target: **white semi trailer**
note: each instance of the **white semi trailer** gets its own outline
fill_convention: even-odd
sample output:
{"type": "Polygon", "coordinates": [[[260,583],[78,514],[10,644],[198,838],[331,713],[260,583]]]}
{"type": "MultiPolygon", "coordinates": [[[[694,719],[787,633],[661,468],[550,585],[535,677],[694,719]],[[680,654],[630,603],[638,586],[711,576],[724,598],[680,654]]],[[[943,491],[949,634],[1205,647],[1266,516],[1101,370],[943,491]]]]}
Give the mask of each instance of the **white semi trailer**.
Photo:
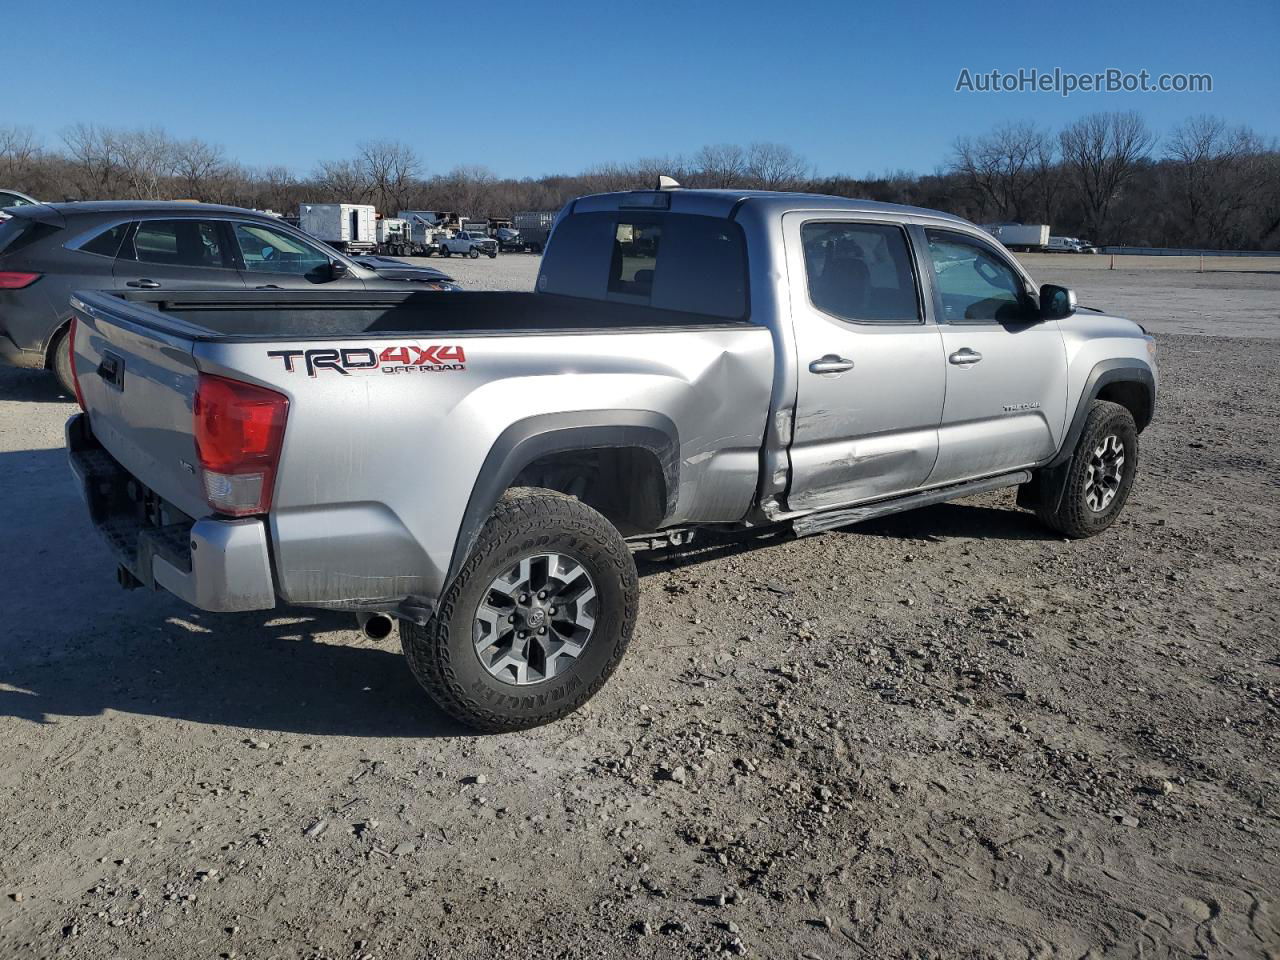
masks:
{"type": "Polygon", "coordinates": [[[1004,246],[1013,251],[1035,251],[1042,250],[1049,244],[1050,226],[1046,224],[997,223],[981,225],[983,229],[1001,242],[1004,246]]]}
{"type": "Polygon", "coordinates": [[[359,253],[370,253],[375,251],[378,244],[376,210],[374,205],[334,203],[321,204],[301,204],[299,210],[299,225],[302,230],[340,250],[359,253]]]}

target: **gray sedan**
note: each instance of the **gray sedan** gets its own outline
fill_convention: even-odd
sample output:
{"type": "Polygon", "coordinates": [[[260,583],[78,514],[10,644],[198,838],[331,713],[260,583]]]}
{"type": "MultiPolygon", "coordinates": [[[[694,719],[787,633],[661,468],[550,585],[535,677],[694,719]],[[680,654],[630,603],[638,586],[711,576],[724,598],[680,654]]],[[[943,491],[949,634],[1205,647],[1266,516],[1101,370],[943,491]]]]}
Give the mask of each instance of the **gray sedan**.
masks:
{"type": "Polygon", "coordinates": [[[234,207],[174,202],[98,201],[77,203],[33,204],[7,208],[8,219],[0,221],[0,358],[19,366],[54,370],[66,391],[72,391],[66,336],[71,318],[70,295],[75,289],[326,289],[403,290],[406,283],[434,290],[454,289],[451,279],[437,272],[385,264],[366,266],[272,216],[234,207]]]}

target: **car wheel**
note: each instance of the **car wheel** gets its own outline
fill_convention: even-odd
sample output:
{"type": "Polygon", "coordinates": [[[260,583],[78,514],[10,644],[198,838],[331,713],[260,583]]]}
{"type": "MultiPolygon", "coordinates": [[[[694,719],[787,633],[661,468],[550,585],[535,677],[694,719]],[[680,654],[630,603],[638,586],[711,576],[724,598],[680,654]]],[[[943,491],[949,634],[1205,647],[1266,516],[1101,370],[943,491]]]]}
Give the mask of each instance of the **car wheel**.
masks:
{"type": "Polygon", "coordinates": [[[554,721],[579,708],[601,688],[620,662],[633,633],[639,603],[637,574],[632,556],[620,534],[601,514],[576,499],[542,488],[514,488],[502,497],[481,532],[472,555],[444,592],[433,618],[424,626],[400,621],[402,647],[415,678],[443,709],[470,727],[491,732],[523,729],[554,721]]]}
{"type": "Polygon", "coordinates": [[[488,258],[492,259],[496,258],[498,254],[496,250],[488,252],[488,258]]]}
{"type": "Polygon", "coordinates": [[[1036,514],[1050,528],[1070,538],[1084,538],[1098,534],[1112,525],[1125,504],[1135,478],[1138,452],[1137,429],[1132,414],[1124,406],[1106,401],[1093,401],[1073,454],[1062,495],[1056,509],[1040,508],[1036,514]]]}
{"type": "Polygon", "coordinates": [[[52,349],[52,364],[53,370],[64,392],[73,398],[76,397],[70,350],[71,346],[69,330],[64,330],[59,336],[52,349]]]}
{"type": "Polygon", "coordinates": [[[472,259],[477,259],[480,255],[479,249],[472,247],[468,252],[468,256],[472,259]]]}

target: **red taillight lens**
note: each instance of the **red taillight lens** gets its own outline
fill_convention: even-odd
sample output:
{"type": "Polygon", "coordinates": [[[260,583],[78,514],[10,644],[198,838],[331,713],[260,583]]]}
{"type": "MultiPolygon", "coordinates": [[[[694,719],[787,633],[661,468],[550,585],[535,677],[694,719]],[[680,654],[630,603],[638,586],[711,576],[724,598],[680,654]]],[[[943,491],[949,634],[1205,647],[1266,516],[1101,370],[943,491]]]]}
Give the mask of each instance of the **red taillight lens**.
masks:
{"type": "Polygon", "coordinates": [[[73,314],[67,334],[71,373],[76,400],[81,409],[87,413],[86,407],[78,373],[76,358],[76,337],[78,330],[78,317],[73,314]]]}
{"type": "Polygon", "coordinates": [[[236,516],[263,513],[269,511],[288,410],[288,399],[275,391],[215,375],[200,374],[194,404],[194,434],[208,502],[215,510],[236,516]]]}
{"type": "Polygon", "coordinates": [[[21,289],[29,286],[41,277],[41,273],[14,271],[0,271],[0,289],[21,289]]]}

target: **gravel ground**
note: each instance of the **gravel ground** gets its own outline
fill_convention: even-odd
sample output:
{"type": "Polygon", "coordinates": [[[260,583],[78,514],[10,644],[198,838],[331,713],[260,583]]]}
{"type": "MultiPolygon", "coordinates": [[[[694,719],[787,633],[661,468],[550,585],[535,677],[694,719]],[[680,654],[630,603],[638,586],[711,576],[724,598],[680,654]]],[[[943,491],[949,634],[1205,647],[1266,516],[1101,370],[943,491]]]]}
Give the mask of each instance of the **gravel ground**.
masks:
{"type": "MultiPolygon", "coordinates": [[[[1280,649],[1279,344],[1274,337],[1280,278],[1155,276],[1089,271],[1075,282],[1092,298],[1143,304],[1176,331],[1228,297],[1261,298],[1271,326],[1245,324],[1259,337],[1158,335],[1164,387],[1156,423],[1143,437],[1139,479],[1121,522],[1097,539],[1071,544],[1048,536],[1006,491],[799,541],[751,544],[643,565],[643,611],[628,659],[588,709],[550,728],[499,737],[474,736],[451,725],[415,687],[394,642],[363,643],[343,616],[311,612],[217,616],[194,612],[163,594],[121,593],[63,464],[60,427],[72,408],[42,376],[0,367],[0,596],[11,618],[0,640],[0,957],[692,957],[1280,957],[1280,649]]],[[[535,257],[449,264],[468,287],[531,280],[535,257]]]]}

